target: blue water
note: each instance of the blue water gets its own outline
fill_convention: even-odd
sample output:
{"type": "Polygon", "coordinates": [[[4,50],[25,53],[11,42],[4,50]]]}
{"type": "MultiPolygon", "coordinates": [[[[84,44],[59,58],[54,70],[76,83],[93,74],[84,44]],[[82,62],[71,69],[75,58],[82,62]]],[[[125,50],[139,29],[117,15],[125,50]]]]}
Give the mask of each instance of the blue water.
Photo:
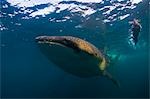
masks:
{"type": "MultiPolygon", "coordinates": [[[[148,10],[149,5],[147,0],[142,0],[144,1],[136,5],[136,8],[129,12],[134,13],[126,18],[122,20],[118,20],[110,23],[106,23],[102,24],[102,20],[97,21],[95,17],[101,17],[101,12],[97,12],[87,17],[91,17],[87,22],[83,17],[75,16],[71,19],[69,19],[73,21],[57,22],[50,22],[49,19],[50,17],[62,17],[61,15],[69,13],[65,11],[59,16],[55,13],[50,14],[45,17],[39,17],[39,19],[32,18],[26,19],[21,19],[24,15],[17,15],[11,18],[8,14],[15,12],[20,10],[12,6],[6,1],[1,1],[1,5],[8,4],[8,9],[1,8],[2,15],[0,25],[1,23],[1,29],[0,33],[1,39],[1,97],[4,98],[148,98],[149,96],[149,31],[149,8],[148,10]],[[119,55],[121,56],[113,65],[108,67],[109,72],[119,81],[120,81],[121,87],[117,88],[110,80],[103,77],[80,78],[65,72],[49,60],[47,58],[40,50],[35,41],[35,37],[41,35],[70,35],[78,37],[85,39],[93,44],[97,47],[103,51],[106,46],[110,54],[119,55]],[[139,19],[142,26],[142,30],[136,48],[128,43],[128,40],[130,25],[127,23],[134,18],[139,19]],[[80,24],[84,27],[81,28],[76,28],[74,27],[80,24]],[[16,23],[22,24],[18,26],[16,23]],[[138,11],[140,13],[135,13],[138,11]]],[[[77,63],[73,65],[79,65],[77,63]]],[[[123,13],[123,11],[119,11],[123,13]]]]}

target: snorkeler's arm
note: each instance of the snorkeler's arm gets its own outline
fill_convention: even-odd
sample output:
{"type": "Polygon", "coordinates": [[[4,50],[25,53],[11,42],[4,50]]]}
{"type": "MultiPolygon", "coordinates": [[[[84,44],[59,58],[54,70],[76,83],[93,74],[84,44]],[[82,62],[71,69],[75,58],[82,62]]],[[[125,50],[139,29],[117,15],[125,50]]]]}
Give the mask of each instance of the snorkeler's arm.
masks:
{"type": "Polygon", "coordinates": [[[133,21],[129,21],[128,23],[132,25],[133,23],[133,21]]]}

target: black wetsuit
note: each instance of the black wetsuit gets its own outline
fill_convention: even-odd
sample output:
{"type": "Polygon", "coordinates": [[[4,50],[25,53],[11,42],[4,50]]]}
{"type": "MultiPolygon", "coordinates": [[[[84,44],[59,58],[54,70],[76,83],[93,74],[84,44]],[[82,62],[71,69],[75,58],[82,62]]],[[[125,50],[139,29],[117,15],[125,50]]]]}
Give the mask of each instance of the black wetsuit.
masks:
{"type": "Polygon", "coordinates": [[[140,25],[136,24],[133,24],[131,29],[132,31],[133,37],[132,37],[134,41],[135,45],[136,45],[138,41],[139,33],[141,30],[141,29],[140,25]]]}

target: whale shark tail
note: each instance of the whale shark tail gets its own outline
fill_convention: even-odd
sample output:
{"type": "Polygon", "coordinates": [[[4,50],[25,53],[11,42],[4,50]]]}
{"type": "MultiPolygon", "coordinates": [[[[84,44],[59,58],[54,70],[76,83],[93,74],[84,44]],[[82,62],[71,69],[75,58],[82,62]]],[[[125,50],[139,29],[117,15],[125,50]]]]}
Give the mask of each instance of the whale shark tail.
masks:
{"type": "MultiPolygon", "coordinates": [[[[119,54],[114,51],[110,51],[108,47],[104,47],[104,52],[106,56],[106,60],[107,62],[106,61],[108,67],[109,66],[115,67],[113,66],[118,62],[116,61],[120,60],[121,55],[119,54]]],[[[118,87],[120,87],[120,85],[119,81],[114,78],[108,71],[104,70],[103,69],[102,75],[109,79],[118,87]]]]}
{"type": "Polygon", "coordinates": [[[114,78],[110,73],[105,70],[104,70],[102,74],[104,75],[102,76],[104,76],[112,81],[116,86],[120,88],[120,84],[119,81],[114,78]]]}

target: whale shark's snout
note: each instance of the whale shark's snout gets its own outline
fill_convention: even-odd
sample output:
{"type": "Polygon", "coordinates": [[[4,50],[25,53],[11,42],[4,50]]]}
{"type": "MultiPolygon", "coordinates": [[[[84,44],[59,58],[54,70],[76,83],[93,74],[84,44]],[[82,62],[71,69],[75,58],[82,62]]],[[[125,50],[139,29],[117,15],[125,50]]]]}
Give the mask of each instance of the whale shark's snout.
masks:
{"type": "Polygon", "coordinates": [[[46,41],[46,36],[39,36],[35,38],[36,42],[39,42],[46,41]]]}
{"type": "Polygon", "coordinates": [[[77,45],[73,42],[72,41],[69,36],[68,38],[64,36],[39,36],[35,38],[36,42],[42,44],[58,45],[61,46],[71,48],[77,51],[79,51],[79,49],[77,45]]]}
{"type": "Polygon", "coordinates": [[[63,44],[65,40],[63,37],[55,36],[39,36],[35,38],[36,42],[41,43],[58,43],[63,44]]]}

